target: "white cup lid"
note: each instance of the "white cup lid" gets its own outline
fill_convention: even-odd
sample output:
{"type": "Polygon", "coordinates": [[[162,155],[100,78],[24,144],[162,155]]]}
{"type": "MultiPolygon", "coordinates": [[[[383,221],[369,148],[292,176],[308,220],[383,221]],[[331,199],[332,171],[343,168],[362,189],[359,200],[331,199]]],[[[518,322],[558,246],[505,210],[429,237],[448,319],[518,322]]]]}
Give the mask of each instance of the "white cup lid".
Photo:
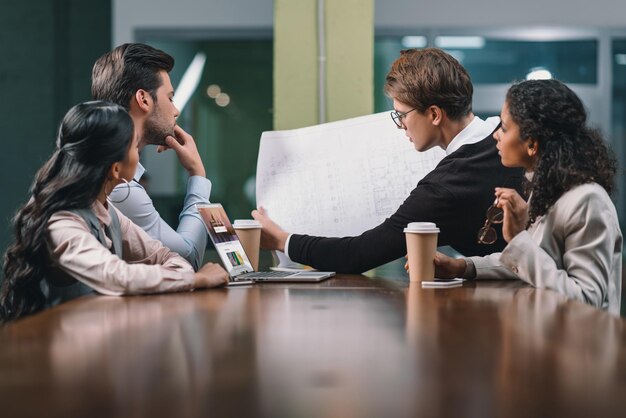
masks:
{"type": "Polygon", "coordinates": [[[435,223],[429,222],[413,222],[408,224],[404,231],[406,233],[438,233],[441,231],[437,227],[435,223]]]}
{"type": "Polygon", "coordinates": [[[237,229],[247,229],[262,228],[262,226],[260,222],[256,220],[242,219],[238,219],[233,222],[233,227],[237,229]]]}

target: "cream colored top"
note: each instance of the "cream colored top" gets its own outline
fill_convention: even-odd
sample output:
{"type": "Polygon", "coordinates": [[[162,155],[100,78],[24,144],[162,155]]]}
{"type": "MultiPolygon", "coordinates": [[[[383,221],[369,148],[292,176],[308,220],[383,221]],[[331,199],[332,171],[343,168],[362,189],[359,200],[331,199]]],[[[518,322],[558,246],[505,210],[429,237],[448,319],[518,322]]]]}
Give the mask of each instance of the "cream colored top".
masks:
{"type": "MultiPolygon", "coordinates": [[[[119,218],[122,238],[122,258],[110,252],[112,241],[106,236],[107,247],[103,246],[91,232],[88,226],[80,216],[68,211],[61,211],[54,214],[48,222],[48,247],[51,260],[56,267],[100,293],[110,295],[138,294],[189,290],[193,288],[194,270],[186,260],[162,245],[160,241],[151,238],[139,227],[134,224],[118,210],[114,208],[119,218]]],[[[102,225],[109,225],[111,221],[108,209],[97,200],[91,208],[102,225]]]]}
{"type": "Polygon", "coordinates": [[[483,257],[470,257],[476,268],[476,279],[518,278],[536,287],[553,289],[573,299],[579,300],[619,315],[620,309],[622,258],[622,236],[615,207],[604,188],[594,182],[577,186],[563,194],[545,215],[541,216],[526,230],[521,232],[512,239],[502,252],[483,257]]]}

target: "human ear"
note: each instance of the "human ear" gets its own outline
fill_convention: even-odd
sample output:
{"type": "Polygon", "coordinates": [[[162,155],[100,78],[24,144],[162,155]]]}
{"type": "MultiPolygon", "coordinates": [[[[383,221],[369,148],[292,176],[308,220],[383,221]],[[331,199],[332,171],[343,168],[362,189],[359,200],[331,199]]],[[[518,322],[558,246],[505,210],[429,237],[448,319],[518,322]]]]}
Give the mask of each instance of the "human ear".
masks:
{"type": "Polygon", "coordinates": [[[122,167],[122,166],[121,162],[116,162],[111,165],[111,166],[108,173],[108,178],[111,180],[115,180],[120,181],[122,177],[121,173],[122,167]]]}
{"type": "Polygon", "coordinates": [[[530,138],[527,142],[527,152],[529,157],[535,157],[538,151],[538,142],[534,139],[530,138]]]}
{"type": "Polygon", "coordinates": [[[138,89],[135,93],[133,97],[133,102],[136,104],[138,108],[145,112],[149,112],[152,106],[152,98],[148,91],[142,89],[138,89]]]}
{"type": "Polygon", "coordinates": [[[427,112],[428,112],[431,118],[433,125],[438,126],[442,122],[443,116],[443,111],[439,106],[433,105],[428,108],[427,112]]]}

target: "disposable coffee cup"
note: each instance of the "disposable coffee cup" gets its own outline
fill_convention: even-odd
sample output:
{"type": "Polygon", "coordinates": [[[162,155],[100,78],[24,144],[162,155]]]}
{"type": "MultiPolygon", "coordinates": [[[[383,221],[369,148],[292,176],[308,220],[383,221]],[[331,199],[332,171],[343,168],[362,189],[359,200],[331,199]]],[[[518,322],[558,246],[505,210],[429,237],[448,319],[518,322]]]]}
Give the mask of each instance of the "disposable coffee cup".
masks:
{"type": "Polygon", "coordinates": [[[406,239],[409,268],[409,277],[411,282],[429,281],[434,279],[434,261],[437,245],[437,241],[439,230],[435,223],[427,222],[413,222],[408,224],[404,231],[406,239]]]}
{"type": "Polygon", "coordinates": [[[258,266],[260,246],[260,241],[262,225],[257,220],[234,220],[233,227],[253,267],[254,271],[258,271],[258,266]]]}

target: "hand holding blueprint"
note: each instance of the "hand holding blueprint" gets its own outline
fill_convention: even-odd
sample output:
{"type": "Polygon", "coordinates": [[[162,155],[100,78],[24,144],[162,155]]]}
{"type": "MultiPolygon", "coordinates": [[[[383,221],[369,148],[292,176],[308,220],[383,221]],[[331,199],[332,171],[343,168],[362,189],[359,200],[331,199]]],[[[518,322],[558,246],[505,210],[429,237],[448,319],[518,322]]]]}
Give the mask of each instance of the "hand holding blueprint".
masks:
{"type": "Polygon", "coordinates": [[[266,132],[262,134],[257,166],[256,185],[257,206],[263,206],[275,222],[288,232],[324,236],[350,236],[357,235],[379,224],[387,217],[394,213],[420,179],[430,172],[446,154],[439,147],[422,153],[416,151],[403,130],[397,129],[387,112],[294,130],[266,132]]]}

